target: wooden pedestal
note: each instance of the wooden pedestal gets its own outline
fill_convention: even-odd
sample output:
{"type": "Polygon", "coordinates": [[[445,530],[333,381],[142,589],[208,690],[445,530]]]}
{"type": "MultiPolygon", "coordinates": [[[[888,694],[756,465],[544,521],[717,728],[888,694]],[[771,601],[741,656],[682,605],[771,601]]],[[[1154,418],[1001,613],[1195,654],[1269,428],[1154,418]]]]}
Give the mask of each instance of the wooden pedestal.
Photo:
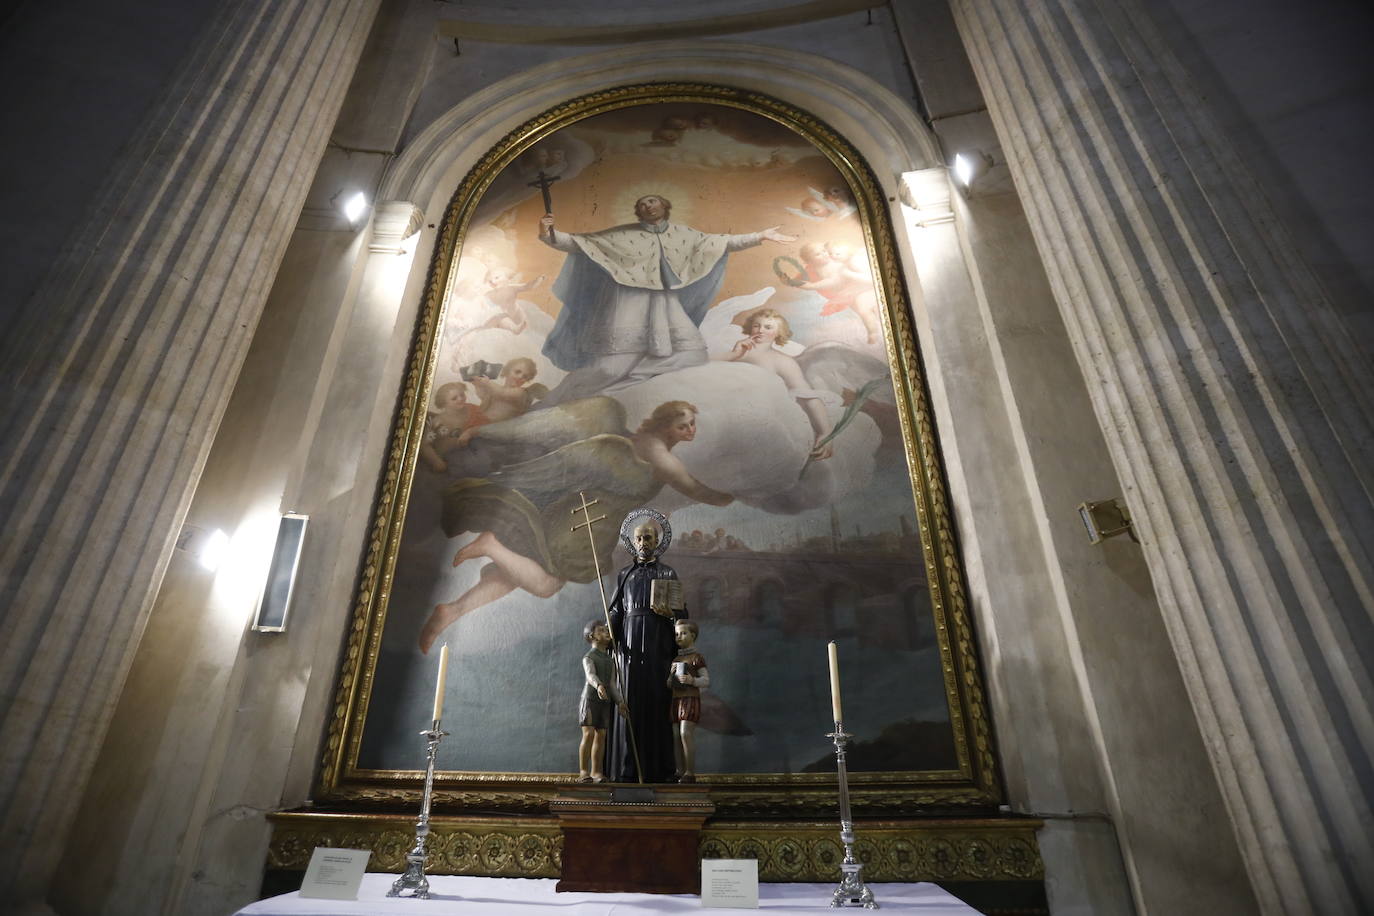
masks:
{"type": "Polygon", "coordinates": [[[556,890],[586,892],[699,893],[700,871],[698,852],[701,827],[714,810],[707,790],[694,786],[579,786],[564,787],[549,805],[552,812],[557,815],[563,837],[562,870],[556,890]]]}

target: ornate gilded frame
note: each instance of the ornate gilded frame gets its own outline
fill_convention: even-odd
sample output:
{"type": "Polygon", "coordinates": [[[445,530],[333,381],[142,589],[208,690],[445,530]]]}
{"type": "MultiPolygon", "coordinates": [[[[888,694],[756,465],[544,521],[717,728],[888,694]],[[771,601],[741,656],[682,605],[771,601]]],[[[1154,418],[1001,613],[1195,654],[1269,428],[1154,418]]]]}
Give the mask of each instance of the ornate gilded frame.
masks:
{"type": "MultiPolygon", "coordinates": [[[[385,469],[380,485],[317,785],[316,801],[353,808],[418,802],[422,771],[359,769],[356,764],[383,631],[397,554],[433,378],[446,289],[474,209],[496,176],[527,149],[561,129],[594,115],[633,106],[665,102],[709,103],[745,110],[782,124],[813,143],[839,171],[855,197],[879,293],[909,472],[924,553],[958,764],[953,770],[851,774],[852,799],[857,812],[874,816],[910,815],[922,809],[975,811],[995,807],[1002,799],[989,718],[970,620],[963,569],[952,524],[945,482],[885,195],[864,159],[826,123],[795,107],[755,92],[706,84],[654,83],[620,87],[579,97],[536,116],[509,133],[471,168],[446,208],[431,261],[385,469]]],[[[808,817],[834,809],[833,775],[808,774],[711,774],[710,783],[719,814],[733,817],[808,817]]],[[[527,815],[544,811],[562,778],[557,774],[477,772],[437,773],[434,800],[438,809],[527,815]]]]}

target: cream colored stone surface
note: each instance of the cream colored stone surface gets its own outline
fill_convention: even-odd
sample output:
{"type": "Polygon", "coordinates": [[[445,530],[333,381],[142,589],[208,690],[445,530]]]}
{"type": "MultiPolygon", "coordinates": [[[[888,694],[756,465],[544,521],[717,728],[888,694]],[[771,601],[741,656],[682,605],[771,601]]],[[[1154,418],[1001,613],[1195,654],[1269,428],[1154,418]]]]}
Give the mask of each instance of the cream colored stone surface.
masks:
{"type": "Polygon", "coordinates": [[[1012,412],[994,364],[992,345],[980,313],[979,290],[961,242],[947,170],[940,167],[906,175],[912,206],[901,211],[915,268],[907,282],[919,288],[915,317],[957,516],[1010,803],[1015,810],[1049,816],[1056,841],[1043,847],[1048,882],[1062,903],[1104,914],[1134,913],[1117,839],[1106,824],[1110,792],[1097,763],[1088,705],[1074,671],[1048,564],[1055,559],[1041,547],[1041,520],[1022,476],[1007,471],[1020,465],[1012,412]]]}
{"type": "MultiPolygon", "coordinates": [[[[1018,201],[1006,194],[971,200],[960,208],[961,224],[978,278],[980,311],[992,343],[992,366],[1013,413],[1018,461],[1031,501],[1069,662],[1088,711],[1086,718],[1105,788],[1106,812],[1115,826],[1138,909],[1148,913],[1244,914],[1253,911],[1254,903],[1157,602],[1142,550],[1124,537],[1091,546],[1074,509],[1081,502],[1121,493],[1106,446],[1018,201]]],[[[1010,629],[999,613],[988,625],[1010,629]]]]}
{"type": "Polygon", "coordinates": [[[957,2],[956,16],[1018,184],[1061,311],[1140,532],[1170,635],[1263,912],[1358,913],[1374,907],[1368,768],[1374,733],[1370,704],[1371,556],[1374,552],[1369,363],[1286,236],[1236,150],[1230,146],[1140,4],[957,2]]]}
{"type": "MultiPolygon", "coordinates": [[[[8,535],[0,546],[0,567],[6,591],[6,638],[0,651],[4,704],[0,726],[0,832],[6,841],[0,860],[0,898],[15,903],[42,898],[73,827],[79,801],[171,554],[174,539],[327,134],[375,10],[377,0],[337,3],[303,2],[226,7],[211,24],[110,180],[111,196],[91,215],[81,241],[73,246],[69,261],[25,309],[42,332],[26,340],[29,350],[9,377],[4,416],[21,420],[0,445],[8,535]]],[[[223,671],[201,673],[213,685],[223,671]]]]}

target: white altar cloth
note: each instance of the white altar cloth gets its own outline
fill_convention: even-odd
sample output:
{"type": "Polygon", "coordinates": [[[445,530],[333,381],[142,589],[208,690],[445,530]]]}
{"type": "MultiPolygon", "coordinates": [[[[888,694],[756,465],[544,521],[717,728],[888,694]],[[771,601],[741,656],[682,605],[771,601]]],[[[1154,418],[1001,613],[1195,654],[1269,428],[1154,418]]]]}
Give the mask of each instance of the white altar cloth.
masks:
{"type": "MultiPolygon", "coordinates": [[[[357,902],[302,898],[295,892],[259,901],[239,910],[234,916],[383,916],[396,913],[411,916],[632,916],[636,914],[685,914],[704,910],[697,895],[555,893],[556,879],[483,878],[463,876],[430,876],[430,900],[385,897],[396,875],[373,873],[364,876],[357,902]]],[[[870,885],[883,913],[912,913],[921,916],[977,916],[977,911],[932,883],[881,883],[870,885]]],[[[794,916],[827,912],[835,884],[760,884],[760,908],[770,916],[794,916]]],[[[712,908],[712,913],[747,912],[712,908]]]]}

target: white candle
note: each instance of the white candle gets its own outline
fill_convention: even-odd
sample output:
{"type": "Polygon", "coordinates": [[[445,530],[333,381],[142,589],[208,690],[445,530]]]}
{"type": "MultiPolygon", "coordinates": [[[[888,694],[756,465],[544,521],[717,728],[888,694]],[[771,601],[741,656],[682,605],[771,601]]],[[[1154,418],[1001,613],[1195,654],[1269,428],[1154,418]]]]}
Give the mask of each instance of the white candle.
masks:
{"type": "Polygon", "coordinates": [[[838,723],[842,721],[841,699],[839,681],[837,643],[831,640],[828,645],[829,670],[834,720],[838,723]]]}
{"type": "Polygon", "coordinates": [[[443,644],[439,658],[439,667],[433,704],[433,712],[432,721],[437,722],[441,719],[445,689],[448,654],[448,645],[443,644]]]}

